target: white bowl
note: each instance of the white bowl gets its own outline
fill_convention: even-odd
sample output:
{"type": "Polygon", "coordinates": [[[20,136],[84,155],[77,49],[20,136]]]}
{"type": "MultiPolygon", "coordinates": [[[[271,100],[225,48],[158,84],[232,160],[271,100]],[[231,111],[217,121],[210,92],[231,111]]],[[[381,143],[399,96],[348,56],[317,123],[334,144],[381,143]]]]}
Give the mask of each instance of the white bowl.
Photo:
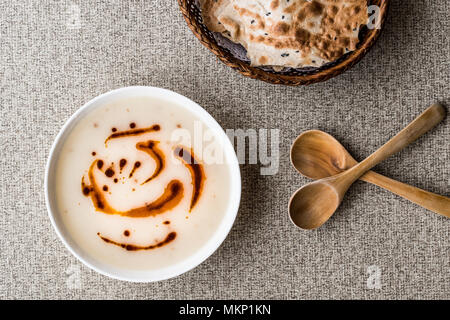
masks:
{"type": "Polygon", "coordinates": [[[222,128],[208,112],[191,100],[181,95],[169,90],[153,87],[138,86],[122,88],[108,92],[93,99],[80,108],[65,124],[55,139],[48,158],[45,174],[45,197],[50,220],[58,236],[72,254],[88,267],[104,275],[120,280],[136,282],[150,282],[162,280],[174,277],[186,272],[197,266],[209,257],[221,244],[228,234],[235,220],[239,206],[241,193],[241,179],[238,161],[232,145],[222,128]],[[215,233],[198,251],[186,259],[174,265],[157,270],[141,271],[120,269],[96,260],[84,252],[71,237],[61,219],[55,197],[55,176],[57,161],[63,145],[72,130],[80,120],[94,109],[112,101],[138,96],[154,97],[172,101],[194,113],[198,117],[210,128],[217,132],[223,140],[224,153],[230,169],[231,193],[228,209],[215,233]]]}

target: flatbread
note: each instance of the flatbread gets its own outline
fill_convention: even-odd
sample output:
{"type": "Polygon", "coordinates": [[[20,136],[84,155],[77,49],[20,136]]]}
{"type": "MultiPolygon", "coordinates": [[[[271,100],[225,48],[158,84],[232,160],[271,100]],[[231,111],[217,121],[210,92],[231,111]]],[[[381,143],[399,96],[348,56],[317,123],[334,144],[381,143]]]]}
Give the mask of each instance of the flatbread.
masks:
{"type": "Polygon", "coordinates": [[[208,29],[214,32],[219,32],[234,42],[241,44],[246,50],[252,66],[304,67],[309,66],[317,67],[337,59],[347,52],[355,50],[358,41],[358,35],[361,25],[368,23],[367,0],[230,0],[199,0],[204,22],[208,29]]]}

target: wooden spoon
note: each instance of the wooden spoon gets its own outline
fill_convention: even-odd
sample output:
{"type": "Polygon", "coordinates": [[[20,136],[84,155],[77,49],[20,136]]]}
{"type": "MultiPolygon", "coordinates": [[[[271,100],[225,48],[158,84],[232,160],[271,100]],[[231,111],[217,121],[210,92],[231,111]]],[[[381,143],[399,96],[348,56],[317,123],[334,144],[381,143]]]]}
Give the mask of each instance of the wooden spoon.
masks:
{"type": "Polygon", "coordinates": [[[348,188],[360,177],[373,167],[393,154],[398,152],[439,123],[445,116],[445,109],[439,104],[435,104],[430,107],[394,137],[363,161],[349,169],[339,174],[329,177],[320,179],[304,186],[299,189],[294,193],[289,202],[289,214],[293,223],[299,227],[305,229],[314,229],[319,227],[329,219],[339,206],[348,188]]]}
{"type": "MultiPolygon", "coordinates": [[[[354,166],[358,163],[336,139],[323,131],[315,130],[303,132],[294,142],[291,149],[291,161],[293,165],[299,172],[305,176],[315,180],[331,176],[336,175],[354,166]]],[[[358,179],[374,184],[385,189],[429,210],[450,218],[450,198],[426,191],[392,179],[372,171],[369,171],[358,179]]]]}

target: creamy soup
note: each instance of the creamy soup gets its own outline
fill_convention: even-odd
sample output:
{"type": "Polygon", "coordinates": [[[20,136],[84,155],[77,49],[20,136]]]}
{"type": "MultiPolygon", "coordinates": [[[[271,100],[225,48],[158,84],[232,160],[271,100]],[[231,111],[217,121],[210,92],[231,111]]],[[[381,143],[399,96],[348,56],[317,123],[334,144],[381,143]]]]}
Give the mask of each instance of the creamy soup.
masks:
{"type": "Polygon", "coordinates": [[[230,172],[228,164],[221,158],[221,143],[214,132],[189,111],[172,102],[145,97],[137,97],[112,102],[96,108],[80,120],[72,130],[62,148],[56,169],[56,199],[63,222],[73,240],[89,255],[97,260],[115,267],[136,270],[152,270],[173,265],[194,254],[210,239],[223,219],[230,200],[230,172]],[[200,136],[202,143],[195,143],[200,136]]]}

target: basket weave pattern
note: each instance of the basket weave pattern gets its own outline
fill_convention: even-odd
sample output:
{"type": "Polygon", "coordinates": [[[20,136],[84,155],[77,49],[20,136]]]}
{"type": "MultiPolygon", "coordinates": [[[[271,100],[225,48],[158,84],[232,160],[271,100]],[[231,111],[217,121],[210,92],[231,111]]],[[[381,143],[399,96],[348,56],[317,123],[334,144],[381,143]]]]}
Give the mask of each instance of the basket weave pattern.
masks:
{"type": "Polygon", "coordinates": [[[201,13],[196,4],[196,0],[178,0],[181,11],[189,27],[202,44],[215,54],[220,60],[228,66],[236,70],[245,76],[275,84],[281,84],[294,86],[311,84],[327,80],[344,72],[361,60],[374,44],[378,38],[384,25],[388,10],[389,0],[373,0],[369,1],[370,4],[379,6],[380,10],[380,29],[368,29],[363,36],[356,50],[351,52],[334,62],[320,68],[316,68],[312,71],[303,71],[300,69],[294,69],[291,71],[281,73],[265,71],[260,68],[251,66],[247,63],[236,58],[226,49],[218,45],[212,32],[208,30],[202,21],[201,13]]]}

